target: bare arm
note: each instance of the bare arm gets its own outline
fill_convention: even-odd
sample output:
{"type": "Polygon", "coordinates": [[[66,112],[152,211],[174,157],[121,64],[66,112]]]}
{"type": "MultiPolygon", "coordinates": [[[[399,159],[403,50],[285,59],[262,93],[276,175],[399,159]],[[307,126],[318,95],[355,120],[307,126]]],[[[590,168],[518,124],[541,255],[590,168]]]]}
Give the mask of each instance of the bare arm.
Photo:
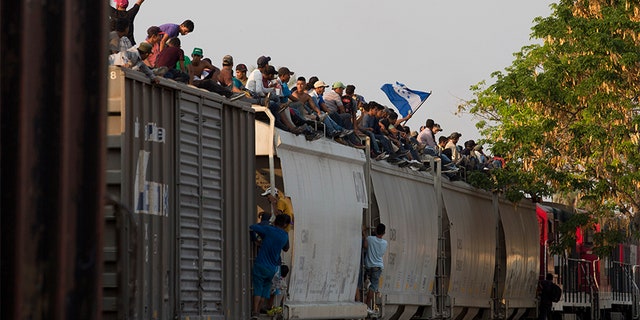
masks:
{"type": "Polygon", "coordinates": [[[321,114],[321,111],[314,101],[309,95],[305,93],[308,102],[312,109],[319,115],[321,114]]]}
{"type": "Polygon", "coordinates": [[[135,3],[139,6],[146,0],[139,0],[135,3]]]}
{"type": "Polygon", "coordinates": [[[192,85],[193,84],[194,74],[193,66],[191,65],[189,65],[188,68],[189,77],[188,84],[192,85]]]}
{"type": "Polygon", "coordinates": [[[159,52],[162,52],[166,45],[167,40],[168,42],[169,36],[167,33],[165,33],[162,38],[159,44],[159,52]]]}
{"type": "Polygon", "coordinates": [[[401,119],[398,119],[396,120],[394,125],[401,124],[403,122],[407,121],[412,117],[412,113],[409,114],[405,117],[401,119]]]}

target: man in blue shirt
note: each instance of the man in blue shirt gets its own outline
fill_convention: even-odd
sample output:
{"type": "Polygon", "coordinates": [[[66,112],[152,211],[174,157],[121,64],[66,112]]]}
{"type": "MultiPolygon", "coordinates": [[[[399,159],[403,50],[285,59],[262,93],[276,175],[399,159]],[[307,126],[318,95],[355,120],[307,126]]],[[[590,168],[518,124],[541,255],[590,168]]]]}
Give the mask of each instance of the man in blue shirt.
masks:
{"type": "Polygon", "coordinates": [[[386,231],[386,226],[381,223],[376,226],[376,235],[367,237],[364,243],[364,247],[367,251],[365,258],[365,277],[369,279],[370,283],[365,302],[369,308],[374,295],[379,289],[379,280],[381,273],[384,268],[383,257],[386,251],[388,245],[387,241],[382,238],[386,231]]]}
{"type": "Polygon", "coordinates": [[[262,243],[255,260],[252,274],[254,291],[252,319],[258,319],[259,309],[265,299],[269,299],[270,295],[272,280],[278,268],[281,264],[281,250],[289,251],[288,233],[285,230],[290,223],[290,217],[285,214],[280,214],[276,216],[274,223],[275,226],[256,224],[250,226],[250,230],[256,232],[262,239],[262,243]]]}

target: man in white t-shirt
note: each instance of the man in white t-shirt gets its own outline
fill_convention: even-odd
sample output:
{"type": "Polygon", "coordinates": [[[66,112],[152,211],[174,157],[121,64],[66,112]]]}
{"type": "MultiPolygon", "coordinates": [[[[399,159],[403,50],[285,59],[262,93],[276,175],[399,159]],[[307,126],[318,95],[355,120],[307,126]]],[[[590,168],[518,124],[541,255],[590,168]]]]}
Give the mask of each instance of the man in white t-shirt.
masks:
{"type": "Polygon", "coordinates": [[[388,245],[387,241],[382,238],[386,231],[386,226],[381,223],[376,226],[376,236],[369,236],[365,239],[364,246],[366,251],[365,262],[365,278],[370,279],[370,285],[366,297],[365,302],[368,308],[371,308],[370,303],[372,300],[375,293],[379,288],[379,279],[383,269],[384,269],[383,258],[388,245]]]}

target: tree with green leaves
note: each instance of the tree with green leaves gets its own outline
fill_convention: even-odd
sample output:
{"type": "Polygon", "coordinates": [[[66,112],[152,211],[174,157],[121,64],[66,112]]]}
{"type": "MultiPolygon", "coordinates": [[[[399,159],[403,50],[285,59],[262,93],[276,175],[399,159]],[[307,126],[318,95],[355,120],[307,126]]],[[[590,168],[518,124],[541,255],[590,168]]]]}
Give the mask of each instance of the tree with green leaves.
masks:
{"type": "Polygon", "coordinates": [[[460,112],[469,112],[481,119],[477,125],[487,142],[492,145],[492,153],[501,155],[507,162],[506,169],[494,172],[491,178],[491,188],[504,190],[511,198],[526,194],[535,199],[556,194],[574,194],[577,200],[574,205],[587,209],[601,222],[609,218],[631,218],[640,215],[640,148],[639,140],[640,110],[640,1],[577,1],[563,0],[551,5],[553,13],[547,18],[539,17],[534,20],[531,37],[542,40],[542,44],[535,44],[524,47],[516,54],[513,63],[502,72],[493,72],[494,84],[487,86],[484,81],[472,87],[475,98],[460,105],[460,112]]]}

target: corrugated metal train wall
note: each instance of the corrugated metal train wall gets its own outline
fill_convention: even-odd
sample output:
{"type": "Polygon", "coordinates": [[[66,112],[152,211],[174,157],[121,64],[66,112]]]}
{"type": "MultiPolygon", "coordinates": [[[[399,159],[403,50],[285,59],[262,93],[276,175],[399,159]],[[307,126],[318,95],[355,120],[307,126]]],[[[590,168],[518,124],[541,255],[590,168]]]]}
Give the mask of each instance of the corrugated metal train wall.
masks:
{"type": "Polygon", "coordinates": [[[117,204],[106,217],[107,225],[105,252],[105,291],[105,317],[141,319],[229,319],[244,318],[250,308],[250,286],[248,226],[255,215],[253,191],[254,153],[254,113],[248,105],[230,104],[215,95],[167,81],[152,87],[140,73],[110,67],[108,138],[109,148],[107,166],[109,189],[117,204]]]}

